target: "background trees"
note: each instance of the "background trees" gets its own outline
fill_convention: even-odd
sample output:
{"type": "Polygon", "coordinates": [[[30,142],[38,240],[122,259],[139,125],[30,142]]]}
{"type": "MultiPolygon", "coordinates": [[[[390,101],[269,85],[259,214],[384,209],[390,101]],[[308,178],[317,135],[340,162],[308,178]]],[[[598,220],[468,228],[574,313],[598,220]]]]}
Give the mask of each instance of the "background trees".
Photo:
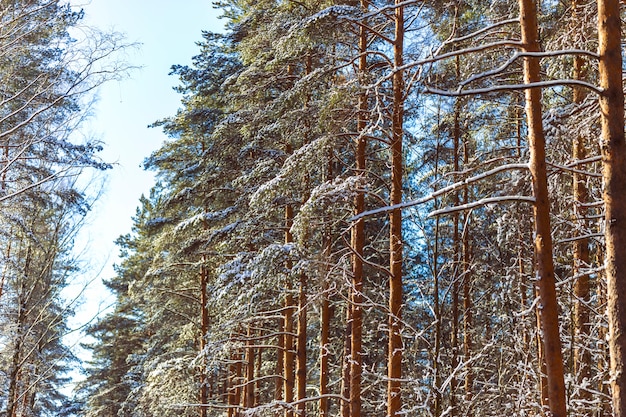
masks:
{"type": "Polygon", "coordinates": [[[77,128],[87,115],[93,90],[105,81],[122,75],[127,67],[115,60],[115,54],[124,47],[116,34],[93,33],[87,38],[75,39],[69,34],[82,18],[82,13],[59,1],[0,1],[0,254],[0,401],[0,415],[8,417],[67,415],[70,405],[65,386],[70,379],[68,373],[78,362],[62,339],[68,334],[68,319],[73,313],[73,303],[62,292],[79,269],[72,253],[73,240],[93,200],[92,193],[78,177],[85,168],[104,170],[111,167],[97,156],[101,146],[98,141],[78,139],[77,128]]]}
{"type": "MultiPolygon", "coordinates": [[[[306,415],[514,415],[605,415],[609,396],[605,304],[618,306],[615,270],[603,272],[604,258],[613,252],[605,246],[600,219],[609,212],[609,197],[602,197],[600,154],[609,166],[611,153],[587,139],[599,134],[598,111],[623,111],[621,90],[612,95],[601,89],[610,75],[619,78],[622,70],[607,68],[608,53],[594,51],[606,28],[590,28],[580,16],[603,17],[603,3],[510,1],[492,3],[459,1],[437,4],[417,2],[229,1],[219,3],[228,20],[226,36],[206,33],[192,67],[173,67],[181,81],[182,107],[178,114],[159,123],[172,138],[146,160],[160,181],[138,211],[134,233],[120,241],[125,256],[112,283],[119,299],[118,308],[91,329],[96,355],[85,386],[91,397],[84,414],[97,415],[107,402],[124,415],[306,415]],[[138,336],[123,349],[104,347],[119,335],[114,324],[128,321],[138,336]],[[111,363],[119,363],[113,376],[105,372],[111,363]]],[[[611,393],[618,402],[622,395],[615,387],[611,393]]]]}

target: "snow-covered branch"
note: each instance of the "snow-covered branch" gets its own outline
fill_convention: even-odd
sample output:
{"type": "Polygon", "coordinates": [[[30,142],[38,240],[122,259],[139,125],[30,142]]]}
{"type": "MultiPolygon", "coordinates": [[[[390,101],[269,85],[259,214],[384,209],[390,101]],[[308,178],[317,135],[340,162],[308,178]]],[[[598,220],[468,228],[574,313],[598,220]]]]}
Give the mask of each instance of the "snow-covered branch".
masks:
{"type": "Polygon", "coordinates": [[[460,87],[457,91],[443,90],[427,86],[425,86],[425,92],[438,95],[454,97],[485,94],[503,91],[511,91],[541,88],[546,88],[562,86],[577,86],[586,88],[599,95],[603,93],[602,89],[585,81],[573,79],[564,79],[562,80],[550,80],[533,83],[523,84],[499,85],[462,91],[460,87]]]}
{"type": "Polygon", "coordinates": [[[352,217],[350,221],[354,222],[362,218],[391,211],[398,209],[402,209],[425,203],[447,193],[455,191],[464,187],[470,184],[502,172],[512,170],[527,170],[529,167],[527,163],[523,163],[519,164],[509,164],[497,167],[493,169],[455,183],[440,189],[422,198],[405,202],[400,204],[382,207],[364,212],[352,217]]]}
{"type": "Polygon", "coordinates": [[[481,199],[477,201],[457,206],[449,207],[443,209],[435,210],[429,213],[429,217],[439,216],[460,211],[462,211],[489,204],[507,202],[526,202],[534,204],[536,198],[525,196],[499,196],[497,197],[493,197],[481,199]]]}

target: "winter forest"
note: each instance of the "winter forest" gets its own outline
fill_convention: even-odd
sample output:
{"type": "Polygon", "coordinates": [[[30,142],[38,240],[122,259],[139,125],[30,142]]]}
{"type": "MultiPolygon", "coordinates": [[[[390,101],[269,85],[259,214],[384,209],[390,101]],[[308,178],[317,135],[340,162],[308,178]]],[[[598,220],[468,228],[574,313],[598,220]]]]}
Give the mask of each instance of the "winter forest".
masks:
{"type": "Polygon", "coordinates": [[[149,195],[141,196],[131,230],[116,240],[121,255],[113,276],[101,277],[116,303],[84,329],[91,359],[82,362],[65,340],[74,303],[62,291],[81,270],[72,242],[98,194],[82,179],[86,173],[112,168],[98,156],[104,144],[77,134],[100,84],[126,76],[131,68],[122,58],[126,43],[118,34],[80,28],[83,13],[59,0],[0,0],[0,417],[175,417],[547,416],[626,417],[626,161],[621,15],[619,0],[389,0],[218,0],[214,4],[226,26],[223,33],[202,32],[192,65],[172,65],[181,99],[179,112],[152,124],[170,138],[144,160],[157,179],[149,195]],[[61,389],[74,377],[74,392],[61,389]]]}

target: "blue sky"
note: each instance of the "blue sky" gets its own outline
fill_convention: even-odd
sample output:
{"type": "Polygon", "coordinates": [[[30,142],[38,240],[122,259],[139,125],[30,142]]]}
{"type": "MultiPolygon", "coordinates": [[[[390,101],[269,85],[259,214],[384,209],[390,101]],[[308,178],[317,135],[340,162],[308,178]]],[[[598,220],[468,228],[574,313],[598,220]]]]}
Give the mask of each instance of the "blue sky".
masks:
{"type": "Polygon", "coordinates": [[[219,31],[224,23],[217,18],[219,12],[212,8],[211,0],[73,0],[72,4],[77,8],[82,7],[85,12],[84,24],[104,30],[114,30],[125,34],[127,41],[140,43],[139,48],[128,53],[128,62],[141,68],[133,72],[130,78],[120,82],[111,82],[100,88],[93,114],[83,133],[100,138],[104,143],[103,159],[116,165],[107,173],[104,193],[97,203],[77,241],[76,250],[82,254],[86,268],[84,280],[94,281],[76,318],[81,321],[89,317],[103,295],[102,287],[97,284],[103,278],[110,278],[113,274],[112,264],[116,262],[118,251],[113,242],[119,236],[130,232],[133,217],[141,193],[148,193],[154,176],[141,168],[141,162],[167,138],[159,129],[147,129],[148,125],[159,119],[173,115],[179,107],[181,96],[171,89],[178,83],[176,77],[167,75],[173,64],[189,64],[199,50],[196,43],[201,40],[201,30],[219,31]]]}

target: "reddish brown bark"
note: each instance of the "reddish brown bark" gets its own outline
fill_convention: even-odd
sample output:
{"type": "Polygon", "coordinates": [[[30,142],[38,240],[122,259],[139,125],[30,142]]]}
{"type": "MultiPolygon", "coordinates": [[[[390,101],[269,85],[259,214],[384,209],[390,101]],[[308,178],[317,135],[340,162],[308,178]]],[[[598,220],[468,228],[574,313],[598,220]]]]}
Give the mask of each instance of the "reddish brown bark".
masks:
{"type": "MultiPolygon", "coordinates": [[[[541,415],[545,417],[545,409],[549,407],[549,401],[548,386],[546,365],[544,347],[540,331],[537,331],[536,338],[537,360],[539,368],[539,386],[540,404],[542,408],[541,415]]],[[[539,309],[535,309],[536,319],[536,325],[537,329],[541,329],[541,314],[539,309]]],[[[535,288],[535,297],[539,297],[539,292],[537,288],[535,288]]]]}
{"type": "MultiPolygon", "coordinates": [[[[451,369],[455,370],[459,362],[459,344],[458,340],[459,326],[459,297],[460,281],[463,276],[461,264],[460,235],[460,217],[459,213],[454,213],[453,218],[453,246],[454,272],[452,288],[452,304],[451,308],[452,320],[451,338],[452,360],[451,369]]],[[[460,126],[461,104],[460,99],[456,99],[454,107],[453,144],[453,168],[455,173],[460,172],[460,148],[461,130],[460,126]]],[[[458,386],[458,380],[453,373],[450,385],[450,398],[451,416],[456,415],[456,394],[458,386]]],[[[458,56],[455,61],[456,79],[460,81],[460,60],[458,56]]],[[[458,206],[460,202],[459,193],[455,192],[453,196],[453,205],[458,206]]],[[[455,174],[454,181],[458,181],[458,175],[455,174]]]]}
{"type": "Polygon", "coordinates": [[[255,353],[252,328],[249,325],[247,334],[248,338],[247,345],[245,352],[245,358],[246,374],[244,390],[244,408],[251,408],[255,406],[255,383],[253,382],[255,377],[255,353]]]}
{"type": "Polygon", "coordinates": [[[235,372],[234,385],[234,396],[233,401],[235,406],[234,417],[239,417],[241,413],[240,412],[240,407],[242,404],[242,392],[243,372],[242,355],[238,352],[235,356],[235,364],[234,368],[235,372]]]}
{"type": "MultiPolygon", "coordinates": [[[[323,258],[326,263],[325,271],[325,275],[323,279],[323,288],[321,298],[320,325],[320,385],[319,383],[320,394],[319,413],[320,417],[329,417],[330,402],[329,398],[325,396],[330,392],[328,384],[329,384],[330,371],[329,366],[330,329],[331,313],[329,295],[330,286],[327,278],[330,271],[332,247],[332,236],[330,227],[327,227],[324,237],[324,247],[323,258]]],[[[327,180],[333,177],[332,155],[329,152],[327,167],[327,180]]]]}
{"type": "Polygon", "coordinates": [[[239,387],[241,380],[241,362],[238,354],[236,352],[231,358],[231,362],[229,367],[228,384],[228,417],[237,417],[239,414],[239,409],[241,394],[240,387],[239,387]]]}
{"type": "MultiPolygon", "coordinates": [[[[472,331],[473,325],[473,310],[471,288],[471,247],[470,243],[469,230],[465,229],[463,231],[463,312],[464,358],[466,364],[465,385],[465,401],[468,406],[466,413],[467,416],[472,416],[471,405],[473,395],[474,375],[471,366],[470,359],[473,347],[472,331]]],[[[469,198],[467,189],[464,190],[465,195],[464,200],[467,204],[469,198]]],[[[468,218],[464,224],[469,225],[468,218]]]]}
{"type": "MultiPolygon", "coordinates": [[[[545,140],[542,122],[541,90],[537,88],[526,89],[526,112],[528,128],[528,140],[530,151],[530,170],[533,182],[535,234],[535,252],[537,268],[537,286],[540,298],[539,307],[548,387],[549,407],[553,417],[565,417],[566,412],[564,372],[559,331],[558,311],[552,250],[552,242],[550,218],[550,204],[548,194],[545,147],[545,140]]],[[[539,52],[538,27],[536,8],[533,0],[519,0],[522,41],[524,50],[528,52],[539,52]]],[[[536,57],[524,57],[524,82],[527,84],[540,82],[540,63],[536,57]]]]}
{"type": "Polygon", "coordinates": [[[328,386],[330,373],[329,366],[330,327],[330,323],[331,315],[329,299],[327,293],[329,288],[327,281],[324,284],[322,299],[320,323],[320,406],[320,417],[328,417],[330,404],[329,399],[325,396],[330,392],[328,386]]]}
{"type": "Polygon", "coordinates": [[[626,373],[624,367],[626,359],[626,200],[623,195],[626,188],[626,144],[624,134],[624,96],[622,88],[622,63],[619,1],[615,0],[599,0],[597,4],[598,10],[599,71],[600,87],[603,91],[600,98],[602,134],[601,149],[602,153],[604,186],[603,197],[605,205],[605,237],[606,249],[605,260],[607,284],[607,307],[609,327],[609,342],[611,381],[613,412],[616,417],[626,417],[626,373]]]}
{"type": "MultiPolygon", "coordinates": [[[[350,380],[350,417],[361,417],[361,412],[362,336],[363,316],[362,312],[363,296],[363,252],[365,239],[364,226],[364,219],[359,219],[353,224],[351,232],[351,244],[353,253],[352,260],[352,294],[351,298],[352,318],[350,380]]],[[[357,174],[363,175],[366,168],[366,141],[364,133],[366,122],[368,101],[367,92],[362,92],[359,97],[359,108],[357,124],[356,152],[355,157],[357,174]]],[[[367,62],[366,55],[368,38],[366,28],[361,25],[359,36],[359,73],[362,78],[367,70],[367,62]]],[[[355,197],[354,206],[355,215],[361,214],[365,208],[365,198],[363,192],[359,191],[355,197]]],[[[362,8],[366,11],[368,7],[366,1],[361,1],[362,8]]]]}
{"type": "MultiPolygon", "coordinates": [[[[599,376],[600,376],[597,387],[597,391],[609,397],[608,387],[605,382],[609,379],[609,375],[610,370],[608,350],[606,341],[607,341],[608,330],[606,326],[600,326],[598,330],[598,340],[602,342],[599,345],[603,354],[598,355],[597,367],[599,376]]],[[[598,280],[598,284],[596,287],[596,294],[599,306],[606,308],[607,299],[606,282],[605,277],[599,275],[598,280]]],[[[596,417],[601,417],[610,416],[612,407],[610,402],[606,401],[603,401],[600,406],[596,417]]],[[[596,252],[597,256],[594,263],[601,265],[604,263],[603,254],[602,252],[596,252]]]]}
{"type": "MultiPolygon", "coordinates": [[[[390,229],[390,250],[389,315],[388,370],[387,403],[387,417],[399,417],[402,406],[401,393],[402,361],[403,344],[401,334],[401,310],[403,295],[403,270],[402,214],[400,209],[391,210],[389,217],[390,229]]],[[[391,182],[390,205],[400,204],[402,199],[403,171],[403,157],[402,153],[403,143],[404,99],[404,76],[402,71],[397,69],[403,65],[404,41],[404,6],[400,5],[403,0],[396,0],[395,16],[394,63],[395,67],[392,81],[393,87],[392,124],[391,153],[391,182]]]]}
{"type": "MultiPolygon", "coordinates": [[[[288,277],[287,280],[284,310],[284,352],[283,356],[284,362],[283,366],[284,376],[284,401],[288,403],[293,402],[294,396],[295,376],[294,367],[295,363],[294,340],[294,326],[293,319],[295,307],[294,306],[294,298],[292,292],[292,288],[288,277]]],[[[288,244],[293,242],[293,237],[290,231],[293,220],[293,207],[287,206],[285,213],[285,222],[286,226],[285,237],[285,242],[288,244]]],[[[291,408],[287,408],[285,412],[285,417],[293,417],[293,412],[291,408]]],[[[292,268],[291,261],[288,261],[287,266],[288,270],[292,268]]]]}
{"type": "Polygon", "coordinates": [[[278,326],[278,330],[277,351],[275,371],[276,376],[274,380],[275,385],[274,400],[278,401],[283,399],[283,386],[284,384],[283,379],[284,357],[285,345],[284,324],[285,322],[284,317],[279,320],[278,326]]]}
{"type": "MultiPolygon", "coordinates": [[[[297,400],[299,401],[306,398],[307,370],[307,353],[306,349],[307,339],[307,297],[306,293],[307,279],[306,274],[301,274],[298,296],[298,314],[297,337],[296,364],[296,386],[297,400]]],[[[306,417],[306,402],[303,401],[297,404],[296,409],[299,417],[306,417]]]]}
{"type": "MultiPolygon", "coordinates": [[[[435,319],[435,333],[434,350],[432,356],[432,365],[434,377],[433,380],[434,384],[432,388],[434,392],[433,399],[433,416],[438,417],[441,415],[442,407],[442,396],[439,388],[441,385],[441,364],[439,359],[441,350],[442,329],[441,322],[441,313],[442,309],[439,296],[440,291],[439,286],[439,267],[438,263],[439,255],[439,232],[440,218],[435,219],[435,226],[433,239],[434,241],[434,247],[432,257],[433,261],[433,307],[435,319]]],[[[439,156],[437,152],[435,160],[439,162],[439,156]]],[[[435,171],[438,169],[438,165],[436,165],[435,171]]],[[[438,175],[436,171],[434,176],[438,175]]]]}
{"type": "Polygon", "coordinates": [[[351,303],[347,303],[346,308],[346,326],[344,340],[344,350],[342,360],[342,379],[341,394],[345,400],[341,401],[340,408],[342,417],[350,417],[350,405],[349,401],[350,393],[350,384],[351,380],[350,375],[351,338],[352,330],[352,310],[351,303]]]}
{"type": "MultiPolygon", "coordinates": [[[[587,272],[590,262],[589,238],[583,237],[587,234],[588,226],[586,219],[587,211],[585,204],[589,199],[586,184],[586,176],[574,170],[573,177],[574,211],[576,228],[575,234],[579,237],[574,243],[573,273],[576,278],[574,286],[575,303],[574,320],[574,370],[577,381],[580,387],[591,375],[590,370],[591,360],[590,351],[587,347],[588,340],[590,333],[590,315],[589,306],[591,290],[590,285],[590,278],[587,272]]],[[[587,159],[587,150],[586,137],[578,133],[573,139],[572,154],[574,161],[587,159]]],[[[573,79],[584,79],[584,67],[585,63],[583,57],[576,55],[573,61],[573,79]]],[[[573,103],[582,103],[586,95],[586,91],[579,87],[573,87],[573,103]]],[[[580,389],[578,396],[582,404],[588,403],[592,398],[591,392],[586,389],[580,389]]],[[[580,0],[572,0],[573,20],[576,24],[580,19],[579,12],[580,0]]],[[[585,45],[575,45],[578,49],[583,49],[585,45]]]]}

